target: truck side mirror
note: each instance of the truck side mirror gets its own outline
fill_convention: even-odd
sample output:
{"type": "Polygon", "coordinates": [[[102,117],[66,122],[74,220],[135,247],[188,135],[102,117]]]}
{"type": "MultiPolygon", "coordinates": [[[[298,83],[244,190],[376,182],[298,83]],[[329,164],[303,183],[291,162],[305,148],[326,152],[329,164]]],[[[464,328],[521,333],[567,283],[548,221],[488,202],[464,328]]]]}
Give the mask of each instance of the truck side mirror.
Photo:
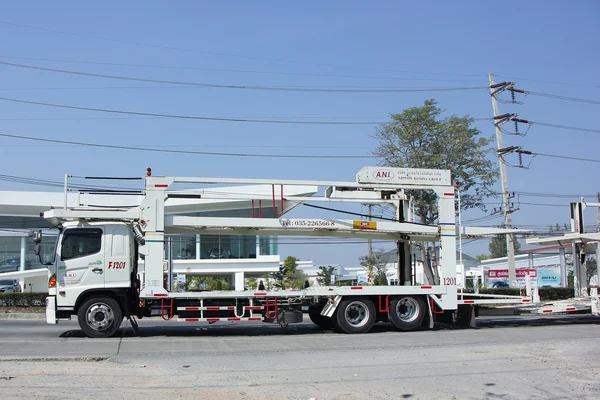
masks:
{"type": "Polygon", "coordinates": [[[38,244],[41,243],[42,239],[42,233],[41,229],[36,232],[36,231],[31,230],[28,235],[29,237],[33,238],[34,243],[38,244]]]}

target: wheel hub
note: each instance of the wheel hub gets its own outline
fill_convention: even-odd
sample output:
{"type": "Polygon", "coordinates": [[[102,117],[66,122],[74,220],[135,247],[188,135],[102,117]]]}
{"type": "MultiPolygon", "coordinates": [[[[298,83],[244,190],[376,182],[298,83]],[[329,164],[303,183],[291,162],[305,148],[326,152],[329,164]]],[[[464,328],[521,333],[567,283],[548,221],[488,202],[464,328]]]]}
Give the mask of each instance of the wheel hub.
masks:
{"type": "Polygon", "coordinates": [[[114,316],[113,312],[109,306],[105,304],[100,303],[96,303],[91,305],[88,309],[86,315],[87,325],[96,330],[100,330],[105,329],[111,325],[114,320],[114,316]]]}
{"type": "Polygon", "coordinates": [[[412,322],[417,318],[418,314],[418,304],[416,300],[410,297],[406,297],[398,301],[396,308],[396,313],[399,319],[405,322],[412,322]]]}
{"type": "Polygon", "coordinates": [[[347,322],[351,325],[355,327],[360,327],[364,325],[368,322],[369,316],[369,311],[365,304],[361,302],[356,301],[349,304],[345,311],[345,318],[347,322]]]}

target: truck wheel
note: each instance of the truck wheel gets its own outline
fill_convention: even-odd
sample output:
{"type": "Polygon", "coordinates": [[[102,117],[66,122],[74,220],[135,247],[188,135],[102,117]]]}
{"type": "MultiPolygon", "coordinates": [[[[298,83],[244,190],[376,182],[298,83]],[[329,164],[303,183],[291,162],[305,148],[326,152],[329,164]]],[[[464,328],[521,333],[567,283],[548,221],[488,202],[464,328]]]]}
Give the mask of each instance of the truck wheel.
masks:
{"type": "Polygon", "coordinates": [[[332,329],[333,327],[332,319],[321,315],[319,310],[315,310],[313,311],[309,311],[309,316],[312,322],[319,327],[323,329],[332,329]]]}
{"type": "Polygon", "coordinates": [[[388,313],[388,318],[395,328],[404,331],[409,331],[420,327],[426,313],[426,305],[422,297],[403,296],[405,297],[397,297],[391,300],[388,313]]]}
{"type": "Polygon", "coordinates": [[[334,327],[339,328],[342,332],[349,333],[362,333],[367,332],[371,329],[375,322],[376,316],[376,310],[372,301],[367,298],[352,298],[348,299],[343,299],[340,303],[334,316],[335,320],[333,323],[334,327]]]}
{"type": "Polygon", "coordinates": [[[109,337],[116,333],[120,327],[123,318],[121,309],[117,301],[109,297],[88,298],[79,308],[78,313],[78,321],[81,328],[88,337],[97,338],[102,338],[109,337]]]}

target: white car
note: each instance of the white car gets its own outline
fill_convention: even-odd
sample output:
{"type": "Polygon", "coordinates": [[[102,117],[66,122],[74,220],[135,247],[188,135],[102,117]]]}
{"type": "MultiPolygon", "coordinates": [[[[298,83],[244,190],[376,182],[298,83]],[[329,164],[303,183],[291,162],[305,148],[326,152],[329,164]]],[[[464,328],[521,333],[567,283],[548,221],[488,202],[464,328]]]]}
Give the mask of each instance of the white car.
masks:
{"type": "Polygon", "coordinates": [[[20,288],[17,280],[9,279],[11,280],[0,280],[0,293],[16,292],[20,292],[20,288]]]}

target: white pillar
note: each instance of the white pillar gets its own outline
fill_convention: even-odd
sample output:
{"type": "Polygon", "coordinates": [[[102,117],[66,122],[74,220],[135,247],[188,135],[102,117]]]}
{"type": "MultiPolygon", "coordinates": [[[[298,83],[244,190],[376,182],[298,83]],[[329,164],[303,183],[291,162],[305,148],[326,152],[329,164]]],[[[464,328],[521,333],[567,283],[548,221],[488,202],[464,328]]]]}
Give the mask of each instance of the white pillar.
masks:
{"type": "Polygon", "coordinates": [[[256,236],[256,257],[258,258],[259,255],[261,255],[260,252],[260,237],[258,236],[256,236]]]}
{"type": "MultiPolygon", "coordinates": [[[[20,271],[24,271],[25,269],[26,264],[25,263],[26,255],[27,237],[21,237],[20,240],[20,271]]],[[[21,288],[21,291],[25,291],[25,279],[23,278],[19,278],[19,284],[21,288]]]]}
{"type": "Polygon", "coordinates": [[[234,274],[235,290],[238,291],[243,291],[245,288],[245,276],[244,272],[236,272],[234,274]]]}
{"type": "Polygon", "coordinates": [[[565,249],[562,247],[560,247],[559,251],[560,269],[560,273],[561,287],[565,287],[564,288],[568,287],[568,275],[566,266],[565,253],[565,249]]]}
{"type": "Polygon", "coordinates": [[[196,250],[196,260],[200,260],[201,257],[200,256],[201,249],[200,242],[200,235],[198,234],[196,234],[196,244],[195,242],[196,250]]]}

